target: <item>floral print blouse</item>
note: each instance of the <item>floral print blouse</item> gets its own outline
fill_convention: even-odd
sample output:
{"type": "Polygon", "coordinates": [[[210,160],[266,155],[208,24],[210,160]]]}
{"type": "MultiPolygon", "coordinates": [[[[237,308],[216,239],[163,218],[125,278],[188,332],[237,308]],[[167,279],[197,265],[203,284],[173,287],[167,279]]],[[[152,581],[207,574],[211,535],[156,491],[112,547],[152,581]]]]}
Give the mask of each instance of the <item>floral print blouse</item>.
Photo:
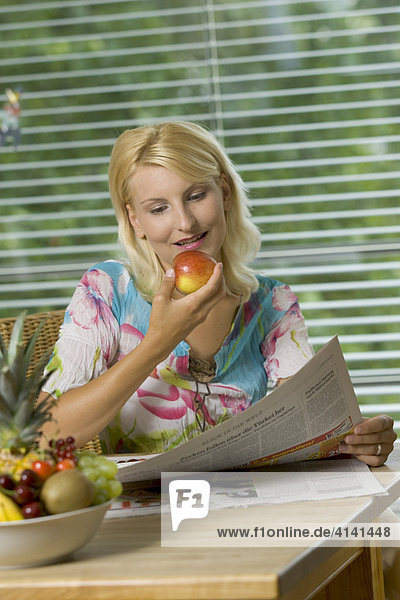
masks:
{"type": "MultiPolygon", "coordinates": [[[[155,453],[168,450],[198,435],[201,431],[196,413],[196,386],[203,400],[202,417],[205,428],[213,426],[245,409],[266,395],[268,379],[275,385],[278,379],[291,376],[312,357],[313,351],[308,342],[307,329],[295,295],[287,285],[263,276],[257,276],[260,285],[247,302],[240,306],[230,331],[215,356],[216,368],[215,375],[208,384],[195,382],[189,371],[189,345],[183,340],[167,358],[156,367],[100,435],[104,452],[111,453],[126,452],[155,453]]],[[[85,273],[77,287],[65,314],[65,318],[48,367],[55,368],[43,389],[57,397],[67,390],[78,387],[97,377],[139,345],[148,329],[151,304],[143,299],[136,289],[133,278],[122,263],[111,260],[93,266],[85,273]]]]}

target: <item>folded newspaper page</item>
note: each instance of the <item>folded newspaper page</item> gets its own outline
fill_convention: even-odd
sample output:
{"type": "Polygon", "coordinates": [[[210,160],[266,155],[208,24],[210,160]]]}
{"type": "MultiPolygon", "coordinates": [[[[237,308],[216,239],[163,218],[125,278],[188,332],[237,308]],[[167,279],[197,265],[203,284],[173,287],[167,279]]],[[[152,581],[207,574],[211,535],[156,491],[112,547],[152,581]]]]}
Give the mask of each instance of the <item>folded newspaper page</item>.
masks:
{"type": "Polygon", "coordinates": [[[339,454],[338,444],[362,419],[358,403],[337,337],[335,337],[325,346],[297,373],[258,402],[244,411],[206,431],[195,438],[167,452],[147,457],[133,455],[113,456],[119,467],[118,477],[123,483],[159,479],[163,471],[181,472],[186,471],[213,471],[254,467],[330,457],[339,454]]]}
{"type": "Polygon", "coordinates": [[[388,495],[387,491],[370,470],[369,466],[354,457],[342,460],[328,459],[291,463],[269,468],[268,472],[258,470],[176,473],[163,472],[161,478],[162,494],[159,486],[155,488],[137,487],[125,490],[123,494],[113,501],[105,516],[106,519],[154,515],[164,511],[170,514],[170,502],[168,494],[169,481],[177,479],[204,479],[210,483],[210,510],[222,510],[228,508],[245,508],[251,506],[274,504],[280,505],[293,502],[322,500],[375,495],[388,495]]]}

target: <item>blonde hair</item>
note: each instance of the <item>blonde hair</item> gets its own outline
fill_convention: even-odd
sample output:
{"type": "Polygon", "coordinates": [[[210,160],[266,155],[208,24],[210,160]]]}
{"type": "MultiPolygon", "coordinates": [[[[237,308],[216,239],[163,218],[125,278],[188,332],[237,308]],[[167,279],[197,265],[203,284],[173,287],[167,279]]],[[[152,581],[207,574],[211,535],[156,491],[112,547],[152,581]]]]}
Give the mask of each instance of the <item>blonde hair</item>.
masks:
{"type": "Polygon", "coordinates": [[[197,124],[186,122],[166,122],[124,131],[118,138],[113,148],[109,166],[109,188],[119,227],[119,239],[127,254],[130,269],[135,279],[135,285],[145,299],[150,301],[162,283],[164,272],[156,254],[147,239],[137,237],[129,220],[126,205],[133,205],[129,185],[136,169],[142,165],[156,165],[165,167],[174,173],[193,183],[201,183],[213,180],[218,183],[222,174],[226,176],[231,192],[231,207],[226,213],[226,232],[221,251],[225,279],[228,290],[246,301],[258,285],[254,272],[248,265],[258,252],[260,245],[260,234],[257,228],[250,220],[249,204],[244,184],[225,152],[211,133],[197,124]]]}

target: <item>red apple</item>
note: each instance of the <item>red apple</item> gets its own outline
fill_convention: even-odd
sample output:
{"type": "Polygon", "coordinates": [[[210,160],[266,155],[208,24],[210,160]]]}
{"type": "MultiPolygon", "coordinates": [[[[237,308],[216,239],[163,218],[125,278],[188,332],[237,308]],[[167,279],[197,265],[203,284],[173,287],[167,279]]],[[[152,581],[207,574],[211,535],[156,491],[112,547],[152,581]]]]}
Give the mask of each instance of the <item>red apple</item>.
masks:
{"type": "Polygon", "coordinates": [[[216,262],[212,257],[201,251],[188,250],[180,253],[173,259],[173,266],[176,278],[175,279],[176,288],[181,292],[185,294],[189,294],[197,290],[205,284],[212,275],[216,262]]]}

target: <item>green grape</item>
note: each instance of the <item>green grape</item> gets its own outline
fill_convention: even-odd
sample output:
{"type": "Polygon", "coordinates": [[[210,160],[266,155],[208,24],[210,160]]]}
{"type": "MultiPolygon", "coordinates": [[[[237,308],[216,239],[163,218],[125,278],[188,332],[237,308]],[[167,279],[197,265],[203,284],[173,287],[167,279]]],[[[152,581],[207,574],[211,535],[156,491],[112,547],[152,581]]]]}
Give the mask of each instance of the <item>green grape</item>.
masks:
{"type": "Polygon", "coordinates": [[[118,468],[116,464],[105,457],[97,454],[91,451],[81,451],[79,455],[78,467],[84,474],[95,486],[95,496],[92,504],[99,504],[117,497],[122,493],[123,489],[122,485],[116,476],[118,472],[118,468]]]}
{"type": "Polygon", "coordinates": [[[88,456],[81,456],[83,457],[79,457],[78,464],[78,468],[84,471],[87,468],[94,466],[94,462],[92,457],[88,456]]]}
{"type": "Polygon", "coordinates": [[[105,461],[107,462],[102,462],[98,464],[98,468],[102,475],[104,475],[107,479],[111,479],[114,478],[118,471],[118,468],[116,464],[110,461],[105,461]]]}
{"type": "Polygon", "coordinates": [[[79,450],[78,453],[79,458],[84,457],[93,457],[91,458],[98,456],[95,451],[89,450],[79,450]]]}
{"type": "Polygon", "coordinates": [[[82,470],[82,471],[84,474],[90,481],[95,482],[98,476],[98,474],[95,468],[91,467],[87,467],[83,469],[82,470]]]}
{"type": "Polygon", "coordinates": [[[107,489],[107,482],[108,482],[107,478],[102,475],[98,476],[94,482],[94,483],[96,490],[107,489]]]}
{"type": "Polygon", "coordinates": [[[107,488],[108,494],[110,498],[115,498],[119,496],[122,492],[123,491],[123,487],[120,481],[113,479],[114,480],[109,480],[107,483],[107,488]]]}
{"type": "Polygon", "coordinates": [[[104,456],[100,455],[96,455],[96,462],[99,467],[104,464],[106,465],[110,463],[112,463],[112,461],[111,461],[104,456]]]}
{"type": "Polygon", "coordinates": [[[92,503],[92,504],[96,505],[105,502],[110,499],[108,495],[108,493],[105,489],[101,489],[97,491],[96,491],[94,499],[92,503]]]}

